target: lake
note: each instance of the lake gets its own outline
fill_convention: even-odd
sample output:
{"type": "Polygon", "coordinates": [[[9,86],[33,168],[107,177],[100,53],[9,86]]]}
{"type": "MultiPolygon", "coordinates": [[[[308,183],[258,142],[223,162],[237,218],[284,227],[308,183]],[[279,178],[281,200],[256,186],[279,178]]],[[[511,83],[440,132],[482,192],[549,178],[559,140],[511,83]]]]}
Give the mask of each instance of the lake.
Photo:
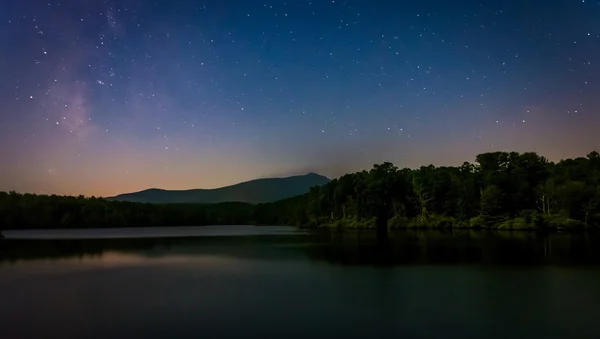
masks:
{"type": "Polygon", "coordinates": [[[600,236],[591,234],[561,234],[539,235],[523,232],[462,231],[397,231],[384,240],[369,231],[335,232],[312,232],[286,227],[217,226],[209,227],[34,231],[5,231],[7,239],[0,241],[0,338],[344,338],[600,338],[600,236]]]}

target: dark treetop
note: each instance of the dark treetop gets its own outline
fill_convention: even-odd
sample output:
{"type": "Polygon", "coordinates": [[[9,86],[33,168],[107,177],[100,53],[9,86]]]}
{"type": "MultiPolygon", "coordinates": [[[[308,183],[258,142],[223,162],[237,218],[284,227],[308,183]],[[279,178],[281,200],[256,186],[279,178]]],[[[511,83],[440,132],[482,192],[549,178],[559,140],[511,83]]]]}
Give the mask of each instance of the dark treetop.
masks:
{"type": "Polygon", "coordinates": [[[363,228],[464,228],[519,229],[588,229],[600,227],[600,155],[593,151],[585,158],[568,159],[553,164],[535,153],[497,152],[477,155],[476,164],[466,163],[457,167],[424,166],[417,170],[399,169],[390,163],[375,165],[371,170],[345,175],[322,186],[313,187],[307,194],[271,203],[251,204],[231,202],[216,204],[150,204],[109,201],[98,198],[47,196],[11,193],[0,193],[0,229],[149,226],[227,224],[284,224],[308,227],[363,228]]]}

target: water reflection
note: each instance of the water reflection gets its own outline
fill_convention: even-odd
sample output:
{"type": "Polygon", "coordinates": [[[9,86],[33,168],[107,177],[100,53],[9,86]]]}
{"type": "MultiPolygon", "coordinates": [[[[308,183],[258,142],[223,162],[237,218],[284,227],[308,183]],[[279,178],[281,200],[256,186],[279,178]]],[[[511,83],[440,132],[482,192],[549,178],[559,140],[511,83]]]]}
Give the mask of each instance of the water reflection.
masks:
{"type": "Polygon", "coordinates": [[[474,264],[499,265],[600,265],[600,239],[597,235],[584,233],[572,234],[540,234],[525,232],[470,231],[429,231],[416,231],[392,232],[387,239],[379,239],[373,233],[359,232],[330,233],[327,242],[313,248],[311,258],[349,265],[396,265],[421,264],[474,264]]]}
{"type": "Polygon", "coordinates": [[[309,258],[316,261],[342,265],[372,265],[376,266],[444,264],[523,265],[600,265],[600,237],[594,234],[539,234],[524,232],[446,231],[407,231],[391,232],[388,238],[382,240],[373,232],[354,231],[350,232],[318,232],[307,235],[287,235],[220,237],[136,238],[112,239],[43,240],[13,239],[0,242],[0,265],[39,259],[106,259],[118,260],[119,256],[133,255],[144,258],[159,258],[181,256],[189,257],[210,255],[230,258],[272,260],[291,260],[309,258]]]}
{"type": "Polygon", "coordinates": [[[222,237],[62,240],[9,240],[0,242],[0,291],[5,291],[0,298],[0,338],[170,338],[187,337],[238,338],[248,336],[264,338],[400,338],[445,338],[449,333],[462,338],[600,338],[597,316],[600,312],[600,269],[572,267],[600,264],[597,235],[478,232],[406,232],[393,232],[384,240],[369,232],[319,232],[306,235],[283,235],[222,237]]]}

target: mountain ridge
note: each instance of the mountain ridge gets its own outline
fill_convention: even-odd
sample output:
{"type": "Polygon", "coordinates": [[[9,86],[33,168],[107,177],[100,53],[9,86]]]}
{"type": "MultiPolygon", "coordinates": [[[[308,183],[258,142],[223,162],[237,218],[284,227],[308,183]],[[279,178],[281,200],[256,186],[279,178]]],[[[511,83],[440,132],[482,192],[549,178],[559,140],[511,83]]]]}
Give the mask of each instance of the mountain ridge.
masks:
{"type": "Polygon", "coordinates": [[[149,203],[215,203],[228,202],[265,203],[280,200],[307,193],[311,187],[324,185],[331,180],[326,177],[312,172],[304,175],[300,175],[278,178],[261,178],[213,189],[200,189],[170,190],[158,188],[149,188],[141,191],[121,194],[113,197],[106,198],[107,200],[149,203]]]}

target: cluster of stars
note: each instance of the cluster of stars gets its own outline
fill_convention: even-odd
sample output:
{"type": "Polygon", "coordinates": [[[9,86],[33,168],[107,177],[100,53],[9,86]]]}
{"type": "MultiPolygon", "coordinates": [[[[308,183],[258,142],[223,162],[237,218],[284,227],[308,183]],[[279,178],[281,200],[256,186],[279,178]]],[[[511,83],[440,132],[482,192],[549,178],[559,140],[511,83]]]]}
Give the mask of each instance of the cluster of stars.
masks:
{"type": "MultiPolygon", "coordinates": [[[[2,28],[14,37],[0,47],[19,46],[3,61],[0,88],[11,89],[1,98],[7,115],[27,126],[27,142],[30,147],[57,144],[83,164],[105,148],[114,147],[114,153],[141,149],[147,158],[159,153],[162,161],[170,164],[193,154],[224,154],[241,145],[253,150],[243,154],[250,159],[268,158],[270,162],[308,162],[317,167],[328,159],[313,159],[314,150],[328,144],[344,149],[362,145],[368,149],[366,161],[385,161],[390,154],[379,150],[395,145],[398,154],[419,147],[444,149],[472,135],[462,161],[471,159],[473,153],[514,145],[515,133],[538,134],[550,122],[572,126],[588,123],[599,105],[596,100],[600,31],[594,20],[600,12],[600,5],[593,1],[545,3],[493,3],[474,6],[466,0],[450,4],[440,0],[428,5],[383,4],[343,1],[256,2],[229,0],[220,5],[177,3],[156,0],[137,4],[121,1],[99,2],[82,5],[76,0],[65,0],[27,6],[13,6],[0,14],[2,28]],[[518,13],[525,10],[536,15],[524,18],[518,13]]],[[[15,140],[13,125],[0,127],[6,138],[15,140]]],[[[420,155],[406,165],[419,163],[420,155]]],[[[359,168],[352,162],[346,171],[359,168]]],[[[177,170],[177,164],[162,167],[177,170]]],[[[148,158],[138,162],[147,166],[148,158]]],[[[51,164],[56,174],[59,165],[51,164]]]]}

